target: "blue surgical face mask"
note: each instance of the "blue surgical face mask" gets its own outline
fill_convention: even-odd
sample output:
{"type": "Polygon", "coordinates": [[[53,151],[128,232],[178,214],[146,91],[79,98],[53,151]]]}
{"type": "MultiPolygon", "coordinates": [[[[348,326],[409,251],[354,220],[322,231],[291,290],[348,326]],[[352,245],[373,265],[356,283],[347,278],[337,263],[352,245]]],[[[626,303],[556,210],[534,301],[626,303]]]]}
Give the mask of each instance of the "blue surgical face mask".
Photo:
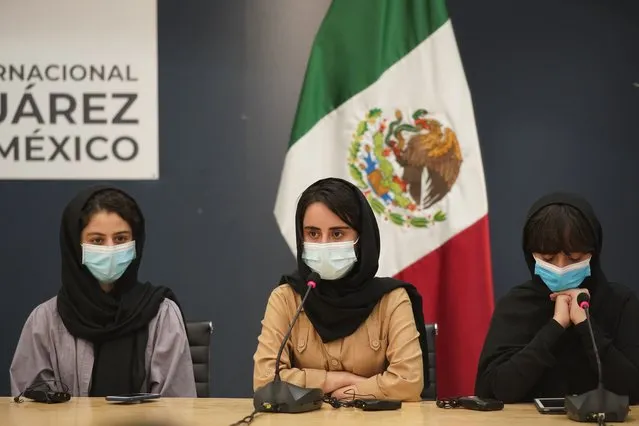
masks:
{"type": "Polygon", "coordinates": [[[314,271],[318,273],[323,280],[335,280],[344,277],[352,268],[357,260],[354,246],[357,241],[346,241],[348,242],[328,243],[315,243],[305,242],[302,258],[307,265],[314,271]]]}
{"type": "Polygon", "coordinates": [[[540,277],[552,292],[559,292],[577,288],[587,277],[591,275],[590,263],[589,259],[563,267],[558,267],[535,257],[536,263],[534,273],[540,277]]]}
{"type": "Polygon", "coordinates": [[[123,274],[136,256],[135,240],[128,243],[112,246],[106,246],[86,244],[82,244],[82,262],[97,280],[101,283],[112,283],[118,280],[123,274]]]}

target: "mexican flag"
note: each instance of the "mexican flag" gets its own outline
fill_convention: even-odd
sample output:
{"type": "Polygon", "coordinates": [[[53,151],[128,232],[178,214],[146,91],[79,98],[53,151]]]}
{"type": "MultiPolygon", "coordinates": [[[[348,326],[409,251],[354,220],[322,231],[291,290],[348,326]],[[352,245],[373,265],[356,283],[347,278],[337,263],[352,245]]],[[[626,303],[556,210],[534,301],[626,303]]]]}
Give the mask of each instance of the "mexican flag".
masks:
{"type": "Polygon", "coordinates": [[[391,276],[413,283],[423,295],[425,322],[438,324],[437,349],[437,377],[438,397],[473,395],[477,362],[494,306],[490,258],[487,195],[471,97],[444,0],[333,0],[314,41],[286,156],[274,212],[281,231],[292,251],[296,251],[294,218],[298,197],[308,185],[324,177],[342,177],[362,188],[378,218],[382,241],[379,276],[391,276]]]}

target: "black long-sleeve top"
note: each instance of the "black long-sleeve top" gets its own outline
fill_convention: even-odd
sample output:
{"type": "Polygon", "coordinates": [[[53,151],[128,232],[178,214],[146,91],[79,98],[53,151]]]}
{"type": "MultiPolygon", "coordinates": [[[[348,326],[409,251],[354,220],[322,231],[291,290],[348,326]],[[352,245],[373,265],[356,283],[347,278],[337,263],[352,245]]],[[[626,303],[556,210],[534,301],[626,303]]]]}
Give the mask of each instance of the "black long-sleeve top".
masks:
{"type": "MultiPolygon", "coordinates": [[[[475,391],[478,396],[496,398],[508,403],[528,401],[538,397],[562,397],[572,394],[578,394],[594,389],[597,385],[597,367],[591,339],[586,321],[566,329],[553,319],[554,303],[549,298],[549,292],[533,280],[514,288],[497,304],[480,359],[475,391]]],[[[631,403],[639,402],[639,301],[634,293],[626,287],[615,283],[604,283],[592,297],[591,319],[596,343],[599,349],[602,366],[604,387],[617,394],[630,396],[631,403]]]]}

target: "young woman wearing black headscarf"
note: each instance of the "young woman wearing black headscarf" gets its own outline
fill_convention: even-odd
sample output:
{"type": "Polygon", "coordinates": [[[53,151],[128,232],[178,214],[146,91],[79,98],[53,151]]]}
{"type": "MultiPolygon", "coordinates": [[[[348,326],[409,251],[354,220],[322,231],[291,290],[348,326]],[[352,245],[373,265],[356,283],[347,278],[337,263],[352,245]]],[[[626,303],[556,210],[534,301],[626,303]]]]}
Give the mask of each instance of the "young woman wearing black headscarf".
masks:
{"type": "Polygon", "coordinates": [[[183,316],[173,293],[168,287],[158,287],[137,280],[145,242],[144,218],[136,202],[121,190],[108,187],[94,187],[81,192],[68,204],[63,213],[60,235],[62,285],[57,296],[36,307],[25,323],[10,370],[12,393],[17,394],[38,381],[48,381],[51,388],[66,385],[74,396],[95,396],[118,395],[140,392],[153,392],[168,396],[196,397],[193,369],[183,316]]]}
{"type": "Polygon", "coordinates": [[[529,401],[538,397],[558,397],[585,392],[597,388],[597,368],[585,314],[576,301],[579,293],[586,292],[591,295],[590,310],[596,342],[602,359],[604,388],[621,395],[629,395],[632,403],[639,399],[639,302],[633,291],[622,285],[608,281],[601,268],[600,261],[603,237],[601,226],[591,206],[582,198],[572,194],[554,193],[541,198],[530,209],[524,231],[523,243],[525,258],[532,276],[530,280],[510,290],[497,304],[480,359],[475,392],[479,396],[496,398],[508,403],[529,401]]]}
{"type": "Polygon", "coordinates": [[[341,179],[329,178],[318,181],[305,190],[299,201],[296,214],[297,256],[297,269],[293,274],[282,277],[280,284],[272,293],[268,302],[255,356],[254,385],[255,390],[273,380],[277,352],[294,314],[307,288],[307,279],[313,270],[322,278],[308,298],[282,355],[281,380],[309,388],[319,388],[337,398],[353,397],[353,393],[366,398],[418,400],[428,380],[427,352],[421,296],[412,285],[389,278],[376,278],[380,248],[380,237],[376,219],[364,195],[353,185],[341,179]]]}

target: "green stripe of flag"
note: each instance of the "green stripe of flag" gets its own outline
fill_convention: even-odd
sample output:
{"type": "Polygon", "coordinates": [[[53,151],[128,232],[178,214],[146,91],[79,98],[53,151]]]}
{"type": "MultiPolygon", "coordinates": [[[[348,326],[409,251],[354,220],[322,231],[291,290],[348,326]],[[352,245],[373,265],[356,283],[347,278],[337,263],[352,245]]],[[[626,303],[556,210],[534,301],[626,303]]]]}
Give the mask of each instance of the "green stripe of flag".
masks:
{"type": "Polygon", "coordinates": [[[333,0],[316,36],[308,64],[291,136],[289,148],[313,127],[321,118],[376,81],[384,71],[408,53],[448,20],[445,0],[333,0]]]}

